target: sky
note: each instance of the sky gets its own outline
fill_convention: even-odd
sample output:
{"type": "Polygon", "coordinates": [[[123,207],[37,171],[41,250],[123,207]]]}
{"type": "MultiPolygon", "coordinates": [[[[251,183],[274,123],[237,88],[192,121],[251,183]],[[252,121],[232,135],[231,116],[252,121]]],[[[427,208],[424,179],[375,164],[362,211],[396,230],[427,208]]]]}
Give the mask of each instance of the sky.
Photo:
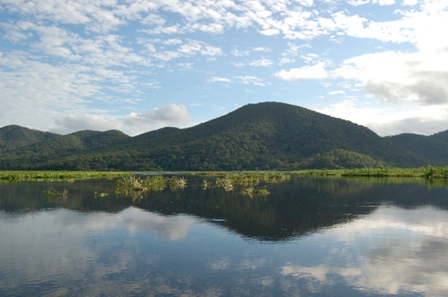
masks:
{"type": "Polygon", "coordinates": [[[0,127],[13,124],[43,131],[66,134],[85,129],[102,131],[117,129],[131,136],[168,126],[186,128],[222,116],[246,104],[270,101],[282,102],[303,107],[365,126],[382,136],[409,133],[429,135],[448,129],[448,0],[246,0],[0,0],[0,127]]]}

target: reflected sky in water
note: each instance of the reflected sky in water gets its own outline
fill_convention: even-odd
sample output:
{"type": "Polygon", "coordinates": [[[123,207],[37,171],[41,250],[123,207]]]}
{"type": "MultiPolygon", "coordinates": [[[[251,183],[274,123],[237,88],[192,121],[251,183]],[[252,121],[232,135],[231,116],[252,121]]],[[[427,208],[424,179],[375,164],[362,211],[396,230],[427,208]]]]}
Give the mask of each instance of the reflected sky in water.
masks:
{"type": "Polygon", "coordinates": [[[0,296],[272,296],[448,296],[448,213],[442,198],[448,197],[446,188],[433,189],[417,184],[321,179],[295,179],[287,183],[273,186],[270,197],[247,198],[236,193],[206,192],[196,189],[192,183],[184,192],[152,194],[139,204],[128,203],[125,197],[92,198],[93,188],[112,189],[111,181],[74,183],[68,191],[72,194],[66,202],[50,203],[36,193],[47,184],[0,184],[2,196],[0,207],[0,296]],[[258,221],[259,229],[237,225],[244,224],[244,216],[249,226],[258,221]],[[426,199],[418,203],[416,198],[410,197],[413,192],[426,199]],[[276,227],[281,236],[275,237],[271,234],[276,227]],[[268,224],[262,224],[264,215],[268,224]],[[409,197],[410,205],[404,202],[409,197]]]}

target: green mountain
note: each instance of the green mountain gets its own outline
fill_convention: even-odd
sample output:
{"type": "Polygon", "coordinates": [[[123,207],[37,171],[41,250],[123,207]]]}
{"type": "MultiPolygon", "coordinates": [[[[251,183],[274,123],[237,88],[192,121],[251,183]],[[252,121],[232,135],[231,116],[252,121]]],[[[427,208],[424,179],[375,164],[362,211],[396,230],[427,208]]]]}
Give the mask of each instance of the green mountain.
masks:
{"type": "Polygon", "coordinates": [[[341,149],[336,149],[326,153],[322,155],[318,155],[304,161],[302,167],[309,169],[320,169],[324,168],[329,169],[360,168],[367,168],[388,167],[388,164],[382,161],[363,154],[358,153],[341,149]]]}
{"type": "Polygon", "coordinates": [[[13,151],[16,156],[43,155],[67,155],[88,150],[95,149],[124,142],[131,137],[117,130],[112,130],[103,132],[84,130],[85,131],[80,131],[66,135],[51,134],[51,137],[46,137],[43,141],[33,142],[31,144],[18,147],[13,151]]]}
{"type": "Polygon", "coordinates": [[[49,141],[58,137],[59,135],[48,132],[43,132],[36,130],[26,128],[15,125],[11,125],[1,128],[0,129],[0,153],[13,151],[19,148],[25,147],[36,143],[49,141]]]}
{"type": "Polygon", "coordinates": [[[419,155],[424,156],[427,160],[427,164],[441,166],[446,166],[448,163],[448,131],[444,131],[428,136],[419,135],[415,134],[403,134],[387,137],[386,138],[389,142],[402,147],[409,151],[419,155]]]}
{"type": "MultiPolygon", "coordinates": [[[[34,140],[23,141],[20,147],[16,145],[10,150],[6,144],[0,159],[0,169],[107,170],[233,170],[369,167],[382,166],[411,167],[426,165],[431,159],[417,151],[412,150],[393,138],[382,138],[367,128],[347,121],[325,115],[300,107],[282,103],[268,102],[246,105],[226,115],[190,128],[182,129],[168,127],[131,137],[117,131],[98,132],[92,131],[82,131],[66,135],[51,134],[47,140],[38,141],[40,136],[35,136],[34,140]]],[[[3,132],[4,128],[0,129],[0,140],[7,139],[3,132]]],[[[17,135],[24,134],[18,130],[17,135]]]]}

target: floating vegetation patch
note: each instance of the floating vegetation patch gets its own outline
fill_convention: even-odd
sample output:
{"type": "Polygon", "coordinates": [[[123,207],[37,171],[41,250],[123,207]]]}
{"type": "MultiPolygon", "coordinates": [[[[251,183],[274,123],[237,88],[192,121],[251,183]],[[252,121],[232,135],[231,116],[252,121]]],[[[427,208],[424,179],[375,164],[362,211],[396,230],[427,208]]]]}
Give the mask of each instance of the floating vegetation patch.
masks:
{"type": "Polygon", "coordinates": [[[204,190],[216,187],[224,189],[227,192],[234,191],[235,187],[238,186],[243,187],[242,194],[250,197],[259,196],[265,196],[271,193],[265,187],[260,189],[254,188],[261,183],[276,183],[285,181],[290,180],[291,176],[287,174],[281,173],[231,173],[225,175],[221,177],[216,178],[214,187],[210,181],[206,180],[203,181],[202,186],[204,190]]]}
{"type": "Polygon", "coordinates": [[[110,194],[103,192],[99,192],[95,191],[94,194],[94,198],[105,197],[106,197],[110,194]]]}
{"type": "Polygon", "coordinates": [[[242,193],[244,195],[246,195],[252,198],[252,197],[257,196],[265,196],[270,194],[265,185],[265,187],[261,189],[256,189],[252,187],[249,187],[243,190],[242,193]]]}
{"type": "Polygon", "coordinates": [[[116,191],[115,193],[119,195],[131,196],[134,202],[138,201],[138,200],[143,198],[146,193],[151,191],[156,192],[162,191],[168,188],[173,191],[184,189],[187,185],[187,180],[183,177],[176,177],[178,176],[169,177],[158,175],[160,176],[149,176],[144,179],[138,176],[131,175],[133,176],[126,176],[122,178],[117,180],[116,191]]]}
{"type": "Polygon", "coordinates": [[[46,196],[48,200],[61,200],[65,201],[68,197],[68,190],[64,188],[63,190],[59,191],[50,186],[48,190],[44,191],[44,195],[46,196]]]}
{"type": "Polygon", "coordinates": [[[187,180],[183,177],[179,177],[173,176],[175,177],[171,177],[168,181],[168,185],[172,191],[174,191],[180,189],[184,189],[187,185],[187,180]]]}
{"type": "MultiPolygon", "coordinates": [[[[242,188],[241,194],[251,197],[268,195],[270,193],[265,186],[262,188],[255,188],[262,183],[275,183],[290,180],[291,176],[283,173],[251,173],[247,174],[239,173],[229,173],[223,176],[213,176],[216,180],[204,179],[200,186],[204,190],[220,188],[227,192],[234,191],[237,187],[242,188]]],[[[120,195],[131,196],[134,202],[144,197],[147,192],[155,192],[162,191],[168,188],[172,191],[184,189],[188,183],[187,178],[177,176],[169,177],[161,175],[151,176],[144,178],[132,175],[123,177],[117,180],[116,194],[120,195]]]]}

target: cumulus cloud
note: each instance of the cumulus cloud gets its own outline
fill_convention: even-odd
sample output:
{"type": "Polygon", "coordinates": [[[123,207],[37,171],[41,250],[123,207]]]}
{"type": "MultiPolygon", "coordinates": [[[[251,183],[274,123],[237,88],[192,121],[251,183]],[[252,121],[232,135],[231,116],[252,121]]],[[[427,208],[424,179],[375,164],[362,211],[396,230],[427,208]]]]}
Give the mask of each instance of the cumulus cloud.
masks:
{"type": "MultiPolygon", "coordinates": [[[[443,131],[447,130],[448,124],[448,113],[446,109],[442,109],[440,112],[425,116],[417,116],[400,119],[393,119],[393,118],[386,122],[379,123],[371,122],[366,125],[381,135],[384,136],[401,134],[402,133],[411,133],[425,135],[430,135],[436,132],[443,131]]],[[[423,112],[427,114],[429,112],[423,112]]]]}
{"type": "MultiPolygon", "coordinates": [[[[385,103],[448,106],[447,68],[448,40],[443,38],[448,22],[448,4],[444,1],[351,0],[348,5],[359,6],[356,10],[347,9],[347,3],[342,1],[285,0],[279,1],[193,1],[189,0],[175,1],[95,1],[85,2],[50,0],[3,0],[2,11],[7,18],[0,22],[0,33],[7,44],[2,57],[0,73],[1,94],[10,114],[21,114],[21,120],[3,111],[0,123],[26,124],[49,130],[49,123],[59,122],[70,124],[68,119],[63,120],[60,113],[75,116],[81,114],[98,115],[97,122],[104,118],[105,110],[91,110],[99,101],[113,104],[111,112],[128,107],[117,102],[136,102],[146,97],[148,90],[162,89],[161,81],[162,70],[172,71],[180,69],[201,72],[195,67],[206,60],[211,64],[220,59],[229,65],[263,67],[272,67],[275,61],[281,65],[294,63],[300,58],[306,66],[295,65],[276,71],[275,76],[286,81],[305,79],[345,79],[363,88],[365,95],[374,97],[385,103]],[[344,61],[328,58],[328,52],[315,57],[309,47],[317,47],[316,37],[319,41],[340,42],[347,38],[384,42],[385,49],[389,44],[409,46],[406,52],[388,51],[375,47],[368,49],[369,54],[346,57],[344,61]],[[226,47],[225,42],[227,37],[219,34],[234,33],[252,36],[242,48],[226,47]],[[381,5],[389,13],[384,17],[375,17],[363,10],[368,5],[381,5]],[[12,61],[11,56],[25,56],[19,50],[27,51],[26,57],[12,61]],[[33,124],[28,121],[30,113],[34,113],[33,124]],[[228,58],[247,57],[244,61],[228,58]],[[283,53],[276,52],[284,46],[283,53]],[[252,42],[258,38],[264,42],[252,42]]],[[[203,75],[197,82],[230,82],[261,86],[269,85],[266,79],[246,72],[249,67],[241,67],[233,74],[215,72],[215,78],[206,79],[203,75]]],[[[141,119],[146,117],[139,113],[128,115],[127,119],[133,123],[132,118],[141,119]]],[[[106,122],[112,122],[108,116],[106,122]]]]}
{"type": "MultiPolygon", "coordinates": [[[[415,101],[422,105],[439,105],[448,103],[448,89],[439,79],[431,80],[425,78],[409,85],[385,81],[367,81],[365,88],[365,92],[374,96],[386,102],[391,102],[398,103],[402,101],[415,101]]],[[[442,74],[442,76],[446,76],[446,74],[442,74]]]]}
{"type": "Polygon", "coordinates": [[[303,79],[320,79],[327,78],[329,75],[325,68],[325,64],[321,62],[314,65],[309,66],[305,66],[298,68],[293,68],[289,70],[282,70],[276,73],[275,72],[275,76],[279,78],[287,81],[303,79]]]}
{"type": "Polygon", "coordinates": [[[208,82],[221,82],[228,83],[232,82],[232,80],[228,78],[220,77],[210,77],[208,80],[208,82]]]}
{"type": "Polygon", "coordinates": [[[123,127],[115,121],[109,121],[103,117],[96,115],[79,115],[77,116],[73,115],[57,118],[55,119],[56,128],[51,129],[52,132],[63,134],[66,134],[82,130],[87,130],[104,131],[114,129],[120,129],[123,127]]]}
{"type": "Polygon", "coordinates": [[[0,87],[2,91],[0,98],[2,109],[8,111],[0,120],[0,124],[7,125],[12,123],[37,128],[49,127],[53,126],[55,117],[69,110],[82,109],[87,104],[86,99],[95,96],[101,97],[101,89],[95,81],[101,77],[94,77],[90,71],[81,65],[72,65],[56,66],[42,62],[26,53],[22,52],[15,52],[10,54],[3,55],[0,61],[0,87]]]}
{"type": "Polygon", "coordinates": [[[251,52],[247,50],[243,51],[237,49],[233,49],[231,52],[232,55],[237,56],[248,56],[250,53],[251,52]]]}
{"type": "Polygon", "coordinates": [[[235,78],[239,83],[243,84],[247,84],[259,86],[265,86],[269,83],[267,83],[261,78],[253,76],[236,76],[235,78]]]}
{"type": "MultiPolygon", "coordinates": [[[[341,118],[366,126],[381,136],[385,136],[394,135],[402,133],[413,133],[427,135],[446,130],[448,126],[448,107],[432,106],[405,106],[396,104],[384,106],[380,104],[375,104],[371,102],[364,102],[360,100],[351,98],[323,107],[316,107],[315,110],[322,113],[336,117],[341,118]]],[[[334,93],[332,96],[338,95],[334,93]]]]}
{"type": "Polygon", "coordinates": [[[120,25],[125,23],[124,19],[118,17],[112,10],[115,4],[113,1],[111,2],[104,1],[104,2],[93,1],[82,3],[74,1],[67,1],[62,3],[59,1],[54,0],[44,1],[31,1],[19,0],[17,1],[6,1],[5,6],[6,9],[13,12],[19,12],[28,15],[33,15],[40,19],[49,19],[55,22],[66,24],[81,24],[86,26],[86,28],[94,32],[105,32],[116,29],[120,25]]]}
{"type": "Polygon", "coordinates": [[[334,70],[334,75],[342,78],[361,81],[365,88],[365,92],[374,96],[386,102],[401,103],[405,102],[423,105],[433,105],[448,104],[448,86],[444,83],[448,78],[448,53],[429,54],[420,52],[406,53],[388,51],[371,54],[367,54],[348,59],[338,69],[334,70]]]}
{"type": "Polygon", "coordinates": [[[269,67],[273,65],[273,62],[269,59],[262,58],[262,59],[255,60],[250,62],[249,64],[250,66],[259,67],[269,67]]]}
{"type": "Polygon", "coordinates": [[[151,111],[146,111],[142,113],[132,113],[125,117],[124,124],[131,127],[136,127],[147,131],[166,126],[171,126],[175,125],[184,124],[189,121],[191,117],[187,109],[184,105],[169,104],[155,109],[151,111]]]}
{"type": "Polygon", "coordinates": [[[183,40],[179,38],[171,38],[167,40],[159,39],[153,39],[149,40],[143,39],[139,39],[137,43],[144,45],[147,49],[149,56],[163,61],[168,62],[175,59],[192,57],[193,56],[198,55],[210,57],[215,57],[222,56],[223,52],[221,48],[210,45],[202,41],[196,40],[191,39],[183,40]]]}

